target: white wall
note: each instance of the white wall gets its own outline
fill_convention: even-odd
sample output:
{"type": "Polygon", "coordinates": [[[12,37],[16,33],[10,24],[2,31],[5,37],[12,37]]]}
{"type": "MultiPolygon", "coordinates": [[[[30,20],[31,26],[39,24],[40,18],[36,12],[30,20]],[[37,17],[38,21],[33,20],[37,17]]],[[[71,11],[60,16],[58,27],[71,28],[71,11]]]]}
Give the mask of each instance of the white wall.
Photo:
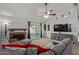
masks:
{"type": "MultiPolygon", "coordinates": [[[[78,19],[77,19],[77,8],[76,7],[72,7],[70,10],[71,10],[71,15],[68,15],[68,17],[67,18],[65,18],[64,19],[59,17],[59,19],[56,20],[55,18],[53,18],[52,17],[48,19],[47,23],[50,23],[51,24],[51,31],[47,33],[50,34],[52,32],[53,33],[54,32],[53,29],[54,27],[53,26],[54,24],[65,24],[65,23],[68,23],[71,24],[72,27],[72,32],[69,32],[67,34],[72,34],[75,35],[78,38],[78,19]],[[52,18],[52,19],[51,18],[52,18]]],[[[78,42],[78,39],[74,39],[74,41],[76,43],[78,42]]],[[[51,37],[48,35],[49,38],[51,37]]],[[[66,11],[67,13],[68,11],[66,11]]],[[[66,32],[64,32],[66,34],[66,32]]],[[[65,11],[65,10],[64,11],[65,11]]]]}
{"type": "MultiPolygon", "coordinates": [[[[8,16],[2,15],[0,15],[1,18],[0,19],[1,21],[4,20],[3,22],[4,24],[4,21],[8,22],[7,27],[8,25],[7,29],[12,28],[28,28],[28,21],[33,22],[38,24],[39,22],[39,24],[41,23],[36,20],[38,19],[34,20],[36,19],[31,20],[29,17],[29,19],[25,18],[20,18],[8,16]]],[[[1,24],[3,28],[2,27],[3,31],[2,29],[3,34],[2,32],[2,38],[6,38],[4,34],[5,34],[5,30],[4,26],[6,25],[2,24],[1,24]]],[[[9,38],[9,29],[7,32],[7,35],[8,33],[7,38],[9,38]]],[[[0,28],[0,30],[1,30],[1,29],[0,28]]]]}
{"type": "MultiPolygon", "coordinates": [[[[12,21],[8,25],[9,28],[14,28],[14,27],[27,27],[27,25],[26,25],[26,21],[31,21],[31,22],[38,22],[39,24],[41,21],[42,23],[47,23],[47,24],[50,24],[51,27],[51,31],[47,32],[47,37],[49,37],[50,38],[50,33],[53,32],[53,26],[54,24],[65,24],[65,23],[68,23],[72,25],[72,34],[76,35],[77,36],[78,30],[77,29],[78,29],[78,22],[77,22],[78,20],[77,20],[77,10],[76,7],[72,6],[71,4],[58,4],[56,5],[56,4],[53,4],[54,5],[50,4],[51,5],[51,7],[49,7],[49,9],[52,8],[57,15],[58,19],[55,19],[55,17],[54,16],[51,16],[48,19],[45,19],[43,17],[38,17],[38,16],[36,16],[38,12],[36,10],[38,10],[40,8],[41,9],[42,7],[40,8],[41,4],[39,5],[39,8],[38,8],[38,6],[34,8],[36,8],[36,10],[33,8],[33,10],[32,9],[29,9],[29,8],[31,8],[31,7],[28,7],[28,11],[26,7],[26,10],[23,11],[23,10],[18,12],[18,16],[19,16],[19,12],[21,12],[23,16],[24,15],[24,16],[27,16],[26,18],[23,18],[21,17],[21,18],[17,18],[17,16],[16,17],[12,17],[12,16],[10,17],[9,16],[3,16],[3,15],[0,15],[1,16],[1,20],[9,20],[9,21],[12,21]],[[61,18],[61,14],[63,14],[69,16],[67,18],[61,18]],[[71,12],[71,15],[69,15],[67,14],[69,11],[71,12]],[[26,14],[23,14],[26,11],[27,13],[26,14]],[[33,14],[31,15],[31,13],[33,14]],[[30,11],[32,11],[30,12],[30,11]],[[33,11],[35,11],[33,12],[33,11]],[[52,6],[53,6],[53,7],[52,6]],[[23,13],[22,13],[23,12],[23,13]],[[36,13],[35,12],[36,12],[36,13]],[[30,14],[29,13],[30,13],[30,14]],[[29,15],[29,16],[28,15],[29,15]],[[31,16],[30,16],[31,15],[31,16]],[[33,16],[34,15],[34,16],[33,16]]],[[[9,9],[4,8],[4,9],[9,11],[9,9]]],[[[16,9],[13,9],[10,12],[16,9]]],[[[16,16],[17,12],[15,13],[16,16]]],[[[15,7],[17,8],[16,6],[15,7]]],[[[3,5],[2,5],[3,6],[3,5]]],[[[35,6],[35,5],[34,5],[35,6]]],[[[10,6],[9,7],[10,7],[10,6]]],[[[20,7],[19,8],[20,8],[20,7]]],[[[13,13],[14,14],[14,13],[13,13]]],[[[20,16],[21,16],[21,15],[20,16]]],[[[76,41],[77,41],[77,40],[76,41]]]]}

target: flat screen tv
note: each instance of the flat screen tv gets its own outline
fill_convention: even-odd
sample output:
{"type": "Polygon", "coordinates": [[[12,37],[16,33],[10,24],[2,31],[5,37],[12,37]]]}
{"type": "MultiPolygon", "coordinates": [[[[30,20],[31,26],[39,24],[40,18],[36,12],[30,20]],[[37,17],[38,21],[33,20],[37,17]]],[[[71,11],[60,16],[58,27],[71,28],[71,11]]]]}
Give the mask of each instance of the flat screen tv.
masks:
{"type": "Polygon", "coordinates": [[[69,27],[69,24],[58,24],[54,25],[54,31],[61,32],[71,32],[71,27],[69,27]]]}

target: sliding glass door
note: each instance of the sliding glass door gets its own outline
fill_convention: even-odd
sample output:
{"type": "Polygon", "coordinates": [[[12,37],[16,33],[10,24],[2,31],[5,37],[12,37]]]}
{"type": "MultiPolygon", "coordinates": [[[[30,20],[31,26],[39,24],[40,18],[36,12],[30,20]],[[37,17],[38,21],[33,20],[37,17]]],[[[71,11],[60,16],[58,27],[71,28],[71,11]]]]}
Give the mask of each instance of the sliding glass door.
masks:
{"type": "Polygon", "coordinates": [[[30,35],[31,39],[41,38],[39,37],[41,36],[40,29],[40,24],[34,23],[30,23],[30,35]]]}

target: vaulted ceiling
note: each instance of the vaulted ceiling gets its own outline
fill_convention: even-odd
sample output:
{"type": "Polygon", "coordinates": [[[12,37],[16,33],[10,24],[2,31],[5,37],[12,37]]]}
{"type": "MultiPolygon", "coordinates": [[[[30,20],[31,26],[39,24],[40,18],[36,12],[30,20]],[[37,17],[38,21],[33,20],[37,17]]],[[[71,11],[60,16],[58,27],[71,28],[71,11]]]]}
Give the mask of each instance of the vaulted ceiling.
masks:
{"type": "MultiPolygon", "coordinates": [[[[0,3],[0,15],[4,15],[13,17],[26,18],[32,18],[37,19],[42,18],[44,17],[39,17],[39,15],[40,13],[45,11],[44,8],[45,8],[44,3],[0,3]]],[[[74,7],[76,7],[71,3],[48,3],[48,10],[52,9],[55,14],[56,12],[57,16],[58,16],[63,13],[64,14],[66,14],[66,12],[73,12],[74,7]]]]}
{"type": "MultiPolygon", "coordinates": [[[[10,16],[23,17],[32,16],[30,15],[35,16],[39,13],[43,12],[45,7],[43,3],[8,3],[10,4],[6,3],[0,3],[0,14],[2,14],[10,16]]],[[[53,11],[57,13],[61,11],[59,10],[63,11],[67,10],[71,11],[73,7],[73,4],[69,3],[49,3],[48,5],[48,9],[52,9],[53,11]]]]}

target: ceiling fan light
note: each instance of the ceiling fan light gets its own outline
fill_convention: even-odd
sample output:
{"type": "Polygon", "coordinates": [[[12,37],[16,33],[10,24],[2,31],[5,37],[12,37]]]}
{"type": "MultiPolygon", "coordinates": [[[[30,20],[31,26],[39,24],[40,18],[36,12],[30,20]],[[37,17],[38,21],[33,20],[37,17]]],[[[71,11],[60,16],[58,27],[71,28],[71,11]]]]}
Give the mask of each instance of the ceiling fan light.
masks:
{"type": "Polygon", "coordinates": [[[47,14],[50,14],[50,12],[47,12],[47,14]]]}
{"type": "Polygon", "coordinates": [[[44,15],[44,18],[49,18],[49,16],[48,15],[44,15]]]}

